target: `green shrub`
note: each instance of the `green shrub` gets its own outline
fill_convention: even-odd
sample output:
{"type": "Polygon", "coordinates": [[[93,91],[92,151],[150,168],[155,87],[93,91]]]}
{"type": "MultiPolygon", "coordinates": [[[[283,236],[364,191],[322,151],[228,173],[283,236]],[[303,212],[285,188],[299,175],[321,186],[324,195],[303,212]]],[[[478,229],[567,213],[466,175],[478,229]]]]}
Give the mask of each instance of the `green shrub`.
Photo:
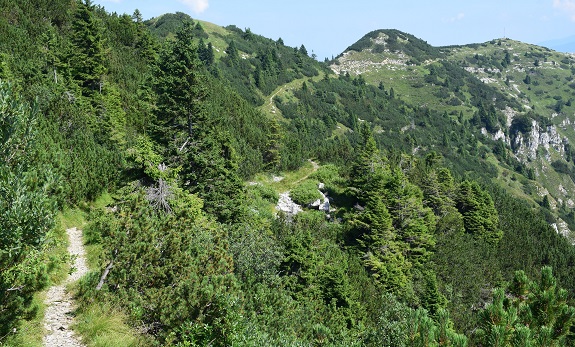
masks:
{"type": "Polygon", "coordinates": [[[295,188],[291,190],[290,195],[291,199],[296,203],[300,205],[308,205],[321,198],[321,195],[318,189],[318,181],[314,180],[306,180],[299,185],[295,188]]]}
{"type": "Polygon", "coordinates": [[[248,187],[250,188],[248,189],[256,195],[269,202],[275,203],[278,201],[279,197],[278,193],[275,191],[270,187],[264,186],[260,184],[255,184],[255,185],[248,187]]]}
{"type": "Polygon", "coordinates": [[[337,166],[332,164],[327,164],[329,165],[322,166],[314,173],[310,175],[310,178],[316,179],[320,182],[325,183],[329,183],[333,182],[337,179],[339,178],[339,170],[337,166]]]}
{"type": "MultiPolygon", "coordinates": [[[[171,213],[156,210],[148,201],[144,190],[140,188],[125,189],[121,195],[122,202],[115,213],[107,212],[97,215],[89,228],[91,237],[95,242],[99,241],[95,234],[99,234],[103,249],[107,250],[103,257],[102,267],[113,264],[101,289],[104,299],[117,303],[129,312],[131,319],[154,328],[149,333],[157,337],[159,341],[176,344],[189,339],[188,333],[193,332],[198,325],[208,327],[201,341],[195,340],[201,346],[215,339],[223,345],[227,345],[234,328],[232,316],[237,312],[236,280],[233,274],[232,262],[222,228],[205,217],[202,211],[202,200],[177,188],[172,188],[173,196],[169,201],[171,213]]],[[[81,293],[85,297],[92,297],[94,293],[88,288],[94,288],[99,276],[89,277],[89,284],[82,286],[81,293]]]]}

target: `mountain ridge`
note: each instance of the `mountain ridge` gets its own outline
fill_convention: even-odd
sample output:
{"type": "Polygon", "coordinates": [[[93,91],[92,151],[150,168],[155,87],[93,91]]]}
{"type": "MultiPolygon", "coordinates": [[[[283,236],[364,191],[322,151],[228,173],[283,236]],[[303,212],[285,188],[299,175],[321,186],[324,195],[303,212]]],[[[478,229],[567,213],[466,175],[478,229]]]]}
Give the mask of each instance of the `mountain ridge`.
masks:
{"type": "MultiPolygon", "coordinates": [[[[384,88],[414,107],[428,108],[447,113],[448,117],[460,125],[472,127],[481,144],[493,156],[488,160],[499,173],[491,178],[517,196],[529,200],[537,208],[546,194],[551,201],[552,225],[564,235],[572,235],[570,230],[575,230],[575,220],[567,218],[575,205],[570,197],[575,195],[575,185],[570,177],[570,172],[575,170],[571,160],[569,143],[575,142],[575,133],[565,127],[572,121],[570,114],[575,112],[571,99],[575,97],[573,91],[560,90],[562,81],[568,84],[572,82],[574,57],[547,48],[510,39],[495,39],[487,42],[435,47],[412,35],[395,29],[382,29],[369,32],[328,63],[331,70],[337,75],[361,76],[367,83],[384,88]],[[488,106],[477,103],[488,96],[495,102],[490,115],[479,115],[488,106]],[[529,125],[530,133],[521,132],[520,122],[536,122],[529,125]],[[522,186],[517,186],[514,175],[522,175],[522,186]],[[558,160],[567,161],[567,169],[558,160]],[[540,150],[546,151],[546,155],[537,155],[540,150]],[[496,144],[499,140],[503,141],[503,148],[496,144]],[[561,168],[559,173],[553,165],[561,168]],[[497,147],[497,154],[492,152],[497,147]]],[[[268,101],[283,99],[297,101],[294,91],[302,87],[305,77],[295,84],[276,84],[274,89],[261,93],[261,109],[270,117],[284,121],[281,103],[268,101]]],[[[226,58],[226,38],[239,33],[243,38],[253,35],[249,29],[243,30],[233,26],[225,28],[210,23],[198,21],[209,33],[205,39],[215,45],[219,59],[226,58]]],[[[180,22],[183,14],[169,14],[146,22],[150,25],[158,19],[180,22]]],[[[242,53],[244,59],[253,58],[258,54],[249,50],[242,53]]],[[[406,123],[398,131],[403,132],[417,125],[406,123]]],[[[350,124],[340,123],[340,128],[349,129],[350,124]]]]}
{"type": "Polygon", "coordinates": [[[572,302],[560,288],[575,291],[575,249],[559,229],[574,219],[567,196],[573,182],[573,149],[568,140],[572,130],[571,61],[544,49],[506,40],[439,50],[397,29],[371,32],[337,61],[318,63],[304,45],[288,48],[281,38],[271,39],[232,25],[223,28],[174,13],[144,22],[139,15],[111,14],[87,1],[7,2],[0,3],[0,37],[0,104],[1,108],[0,177],[0,242],[0,320],[1,342],[14,346],[13,333],[29,339],[23,322],[44,312],[35,303],[36,292],[48,286],[52,271],[66,272],[64,243],[62,227],[73,219],[88,219],[83,228],[91,270],[74,289],[83,341],[126,345],[255,346],[421,346],[431,344],[485,346],[499,326],[488,314],[521,307],[537,308],[542,294],[558,297],[552,329],[561,333],[549,337],[538,311],[518,311],[509,336],[529,341],[547,336],[555,345],[565,345],[575,314],[572,302]],[[287,196],[302,207],[295,216],[283,214],[274,207],[287,196]],[[58,211],[79,205],[78,215],[59,221],[58,211]],[[321,212],[312,206],[318,198],[330,204],[321,212]]]}
{"type": "MultiPolygon", "coordinates": [[[[469,88],[471,81],[481,81],[475,90],[480,94],[491,93],[496,109],[494,116],[488,123],[476,118],[475,123],[481,126],[479,136],[489,137],[492,141],[502,140],[508,153],[524,165],[527,170],[534,170],[530,181],[537,187],[536,191],[550,192],[555,208],[567,203],[568,210],[574,205],[569,197],[575,195],[575,187],[571,179],[566,177],[564,172],[570,172],[572,166],[558,174],[552,164],[558,160],[571,160],[570,155],[565,156],[565,147],[575,142],[575,136],[568,126],[573,120],[575,109],[571,106],[575,94],[569,84],[573,82],[573,55],[553,51],[545,47],[532,45],[509,39],[492,40],[484,43],[439,47],[433,48],[422,40],[414,39],[407,34],[391,30],[379,30],[369,33],[349,48],[331,63],[332,70],[338,74],[349,73],[353,76],[361,75],[368,83],[394,89],[395,94],[409,102],[447,111],[451,114],[473,121],[480,111],[469,88]],[[526,137],[516,126],[528,114],[531,133],[526,137]],[[392,36],[390,45],[390,34],[404,38],[398,40],[392,36]],[[539,148],[544,148],[545,155],[538,154],[539,148]],[[466,80],[467,85],[461,84],[461,80],[466,80]]],[[[530,192],[530,201],[537,202],[544,194],[530,192]]],[[[570,234],[563,227],[562,234],[570,234]]],[[[561,218],[558,223],[565,225],[561,218]]]]}

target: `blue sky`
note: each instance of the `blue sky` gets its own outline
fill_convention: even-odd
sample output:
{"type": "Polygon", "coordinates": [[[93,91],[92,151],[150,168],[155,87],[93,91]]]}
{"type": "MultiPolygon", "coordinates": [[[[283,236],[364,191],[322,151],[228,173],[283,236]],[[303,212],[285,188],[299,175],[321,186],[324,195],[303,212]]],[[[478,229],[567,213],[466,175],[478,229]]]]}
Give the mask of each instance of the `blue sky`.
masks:
{"type": "Polygon", "coordinates": [[[296,46],[304,44],[309,52],[313,52],[321,59],[337,55],[368,32],[377,29],[398,29],[414,35],[435,46],[484,42],[505,36],[520,41],[536,44],[575,36],[575,0],[381,0],[251,0],[247,1],[235,0],[93,0],[111,12],[132,14],[137,7],[146,19],[166,13],[179,11],[187,13],[194,18],[211,22],[223,26],[233,24],[243,29],[249,28],[255,33],[274,39],[281,37],[287,45],[296,46]]]}

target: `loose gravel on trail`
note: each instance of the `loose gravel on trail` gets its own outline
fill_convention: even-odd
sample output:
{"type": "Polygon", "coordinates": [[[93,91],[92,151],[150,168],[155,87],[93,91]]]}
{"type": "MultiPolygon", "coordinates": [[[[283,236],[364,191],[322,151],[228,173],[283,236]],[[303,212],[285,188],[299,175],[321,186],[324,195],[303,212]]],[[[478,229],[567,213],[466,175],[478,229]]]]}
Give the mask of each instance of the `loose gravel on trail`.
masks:
{"type": "Polygon", "coordinates": [[[44,322],[44,326],[47,332],[43,340],[44,347],[83,347],[85,346],[70,328],[73,321],[74,301],[70,293],[67,292],[66,287],[68,284],[76,281],[88,272],[88,268],[86,262],[85,252],[82,240],[82,231],[76,228],[71,228],[67,230],[69,241],[68,251],[74,261],[73,269],[74,270],[62,284],[51,287],[47,292],[45,301],[46,307],[44,322]]]}

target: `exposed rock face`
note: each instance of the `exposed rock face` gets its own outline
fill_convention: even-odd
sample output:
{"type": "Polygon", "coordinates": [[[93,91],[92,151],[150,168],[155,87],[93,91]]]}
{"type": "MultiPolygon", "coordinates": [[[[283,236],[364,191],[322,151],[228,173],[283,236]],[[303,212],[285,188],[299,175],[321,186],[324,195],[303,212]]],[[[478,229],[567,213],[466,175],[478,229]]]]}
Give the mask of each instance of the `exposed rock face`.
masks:
{"type": "Polygon", "coordinates": [[[297,204],[291,199],[289,190],[286,192],[282,193],[279,198],[278,203],[276,206],[276,210],[283,212],[287,215],[288,219],[294,216],[298,213],[303,211],[300,205],[297,204]]]}
{"type": "Polygon", "coordinates": [[[552,148],[562,156],[564,155],[564,144],[569,141],[558,134],[557,129],[554,125],[548,126],[544,130],[539,126],[537,122],[533,120],[532,123],[532,128],[529,133],[525,134],[518,132],[513,141],[513,147],[518,158],[524,162],[537,159],[537,153],[540,148],[545,148],[545,156],[547,160],[551,160],[549,150],[552,148]]]}
{"type": "Polygon", "coordinates": [[[490,134],[487,130],[486,128],[482,128],[481,131],[481,132],[484,136],[488,136],[492,138],[495,142],[496,141],[500,139],[504,141],[502,142],[508,143],[507,138],[504,132],[500,129],[494,134],[490,134]]]}
{"type": "Polygon", "coordinates": [[[570,230],[566,222],[559,218],[558,217],[557,223],[555,223],[551,224],[551,225],[556,232],[561,235],[571,242],[571,244],[575,245],[575,243],[570,230]]]}
{"type": "MultiPolygon", "coordinates": [[[[293,201],[290,196],[290,192],[288,191],[280,194],[278,202],[276,206],[276,210],[285,213],[288,219],[289,220],[298,213],[303,211],[302,207],[293,201]]],[[[331,207],[329,199],[326,194],[321,191],[325,186],[323,183],[319,183],[318,188],[319,193],[321,194],[321,198],[311,203],[306,207],[312,208],[329,213],[331,207]]]]}
{"type": "Polygon", "coordinates": [[[321,211],[328,213],[330,212],[330,203],[328,198],[324,193],[320,191],[320,193],[322,197],[311,204],[310,203],[310,207],[315,208],[316,208],[321,211]]]}

